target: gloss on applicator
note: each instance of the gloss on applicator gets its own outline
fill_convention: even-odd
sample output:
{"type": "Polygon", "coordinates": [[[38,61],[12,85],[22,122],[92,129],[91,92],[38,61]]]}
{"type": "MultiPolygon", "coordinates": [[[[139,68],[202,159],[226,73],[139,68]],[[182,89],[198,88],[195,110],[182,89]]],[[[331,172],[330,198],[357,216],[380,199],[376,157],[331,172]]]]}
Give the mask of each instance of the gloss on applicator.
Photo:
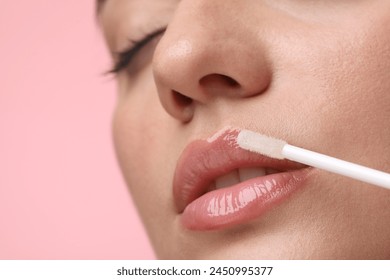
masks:
{"type": "Polygon", "coordinates": [[[338,174],[371,184],[388,189],[390,190],[390,174],[353,163],[315,152],[294,146],[290,145],[285,141],[266,136],[249,130],[241,130],[237,137],[237,143],[241,148],[273,158],[278,159],[287,159],[338,174]]]}

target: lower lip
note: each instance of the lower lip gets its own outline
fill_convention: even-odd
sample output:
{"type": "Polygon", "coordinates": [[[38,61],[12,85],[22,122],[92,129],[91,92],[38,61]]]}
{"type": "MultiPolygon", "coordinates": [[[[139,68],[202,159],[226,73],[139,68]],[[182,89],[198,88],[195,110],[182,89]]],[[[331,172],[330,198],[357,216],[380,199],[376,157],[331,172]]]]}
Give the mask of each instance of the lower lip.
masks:
{"type": "Polygon", "coordinates": [[[220,189],[209,192],[198,198],[189,204],[184,210],[181,217],[183,225],[187,228],[193,230],[201,230],[199,231],[222,229],[238,225],[243,224],[259,217],[272,208],[283,202],[294,192],[304,186],[306,180],[310,172],[311,168],[302,169],[269,175],[248,180],[227,188],[220,189]]]}

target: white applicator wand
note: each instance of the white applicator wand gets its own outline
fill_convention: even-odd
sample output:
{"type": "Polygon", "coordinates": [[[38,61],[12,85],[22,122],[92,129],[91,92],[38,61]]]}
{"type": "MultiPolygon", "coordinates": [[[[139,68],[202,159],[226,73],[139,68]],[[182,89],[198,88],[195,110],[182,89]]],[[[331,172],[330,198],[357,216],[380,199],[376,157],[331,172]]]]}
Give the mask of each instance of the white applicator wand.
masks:
{"type": "Polygon", "coordinates": [[[335,158],[311,151],[290,145],[284,141],[266,136],[247,130],[242,130],[238,135],[237,142],[240,147],[244,149],[262,154],[266,156],[278,159],[287,159],[298,162],[321,169],[352,178],[368,183],[376,185],[390,190],[390,174],[349,162],[335,158]]]}

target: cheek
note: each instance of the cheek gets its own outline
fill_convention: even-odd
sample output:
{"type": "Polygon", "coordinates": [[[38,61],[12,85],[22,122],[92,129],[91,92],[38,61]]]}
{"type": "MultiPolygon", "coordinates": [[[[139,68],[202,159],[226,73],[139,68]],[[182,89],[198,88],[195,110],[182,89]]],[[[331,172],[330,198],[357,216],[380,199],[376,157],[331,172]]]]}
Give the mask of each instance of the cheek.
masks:
{"type": "Polygon", "coordinates": [[[148,226],[148,220],[152,217],[160,216],[159,211],[171,207],[168,203],[171,199],[172,188],[170,184],[172,180],[175,164],[175,153],[172,149],[172,143],[170,143],[170,118],[161,107],[153,86],[148,83],[143,83],[143,86],[135,87],[125,93],[121,93],[113,118],[113,137],[118,160],[124,177],[132,195],[132,197],[142,217],[148,226]]]}
{"type": "Polygon", "coordinates": [[[328,73],[333,73],[332,77],[327,79],[328,102],[326,109],[329,122],[338,130],[332,130],[333,134],[342,136],[347,144],[354,148],[348,149],[358,151],[362,156],[361,161],[367,161],[371,160],[375,167],[382,169],[386,166],[389,167],[389,162],[385,158],[389,156],[390,130],[390,70],[390,51],[389,47],[390,39],[383,32],[383,28],[375,26],[374,30],[368,30],[359,37],[352,38],[349,42],[360,42],[352,46],[348,45],[343,46],[333,65],[325,65],[324,69],[328,69],[328,73]]]}
{"type": "MultiPolygon", "coordinates": [[[[300,58],[301,63],[295,63],[304,70],[292,71],[302,76],[290,78],[290,82],[298,79],[303,82],[298,86],[304,88],[305,96],[297,97],[300,102],[296,108],[301,108],[302,119],[298,122],[305,125],[310,134],[316,136],[319,142],[320,151],[383,170],[390,170],[389,154],[390,132],[390,65],[390,41],[389,32],[388,19],[385,26],[383,20],[370,24],[352,25],[339,30],[320,33],[321,38],[316,40],[314,35],[308,48],[295,56],[300,58]]],[[[309,147],[316,144],[308,144],[309,147]]]]}

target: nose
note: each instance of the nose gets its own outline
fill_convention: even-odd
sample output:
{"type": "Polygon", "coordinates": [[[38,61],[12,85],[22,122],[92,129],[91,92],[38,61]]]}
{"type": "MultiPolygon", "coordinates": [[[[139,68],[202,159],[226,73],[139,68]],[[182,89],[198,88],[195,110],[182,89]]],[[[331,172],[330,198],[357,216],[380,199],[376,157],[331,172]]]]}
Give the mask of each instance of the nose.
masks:
{"type": "Polygon", "coordinates": [[[241,99],[256,96],[266,91],[272,79],[272,72],[267,56],[267,50],[257,27],[246,23],[237,12],[237,8],[228,4],[234,5],[238,1],[211,1],[207,0],[189,1],[184,0],[180,2],[174,16],[156,49],[153,60],[153,73],[159,96],[162,105],[169,114],[178,120],[185,123],[190,121],[195,113],[197,106],[206,105],[210,102],[219,98],[241,99]]]}

